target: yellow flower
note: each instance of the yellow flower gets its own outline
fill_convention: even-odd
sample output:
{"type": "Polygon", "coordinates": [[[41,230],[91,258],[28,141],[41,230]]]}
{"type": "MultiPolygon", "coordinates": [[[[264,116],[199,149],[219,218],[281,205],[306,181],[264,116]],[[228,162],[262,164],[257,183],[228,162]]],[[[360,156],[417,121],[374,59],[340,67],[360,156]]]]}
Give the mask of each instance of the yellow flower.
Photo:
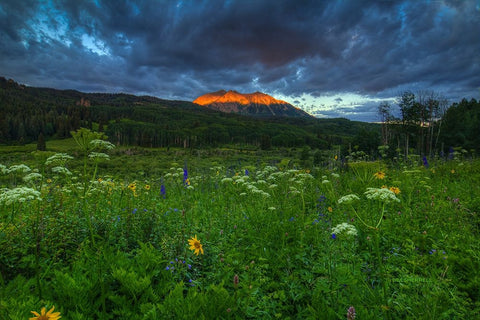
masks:
{"type": "Polygon", "coordinates": [[[382,189],[386,189],[388,187],[386,185],[382,185],[381,187],[382,189]]]}
{"type": "Polygon", "coordinates": [[[337,159],[338,161],[338,156],[336,154],[334,157],[335,162],[337,159]]]}
{"type": "Polygon", "coordinates": [[[374,173],[374,176],[378,179],[384,179],[386,175],[385,174],[385,173],[381,171],[377,171],[379,172],[374,173]]]}
{"type": "Polygon", "coordinates": [[[330,213],[333,211],[332,207],[329,206],[327,209],[330,213]]]}
{"type": "Polygon", "coordinates": [[[150,184],[149,186],[148,184],[144,186],[145,190],[148,190],[146,191],[150,190],[150,184]]]}
{"type": "Polygon", "coordinates": [[[191,184],[189,179],[187,178],[185,181],[185,185],[190,186],[190,184],[191,184]]]}
{"type": "Polygon", "coordinates": [[[41,312],[40,314],[34,311],[32,311],[30,312],[36,316],[34,317],[28,318],[31,320],[58,320],[60,317],[61,319],[60,312],[53,312],[53,311],[55,307],[53,306],[47,313],[45,307],[42,307],[41,312]]]}
{"type": "Polygon", "coordinates": [[[190,247],[189,249],[193,251],[197,255],[198,255],[200,251],[202,255],[203,254],[204,254],[203,246],[202,245],[199,240],[198,241],[196,234],[195,237],[192,238],[188,240],[190,247]]]}
{"type": "Polygon", "coordinates": [[[51,179],[47,179],[46,182],[50,184],[52,181],[51,179]]]}
{"type": "Polygon", "coordinates": [[[391,187],[388,189],[396,194],[399,194],[401,192],[399,188],[397,187],[391,187]]]}
{"type": "Polygon", "coordinates": [[[133,192],[137,191],[136,190],[136,184],[134,181],[132,184],[131,182],[128,186],[129,189],[133,192]]]}
{"type": "Polygon", "coordinates": [[[454,168],[453,170],[452,168],[451,173],[454,174],[455,172],[454,168]]]}

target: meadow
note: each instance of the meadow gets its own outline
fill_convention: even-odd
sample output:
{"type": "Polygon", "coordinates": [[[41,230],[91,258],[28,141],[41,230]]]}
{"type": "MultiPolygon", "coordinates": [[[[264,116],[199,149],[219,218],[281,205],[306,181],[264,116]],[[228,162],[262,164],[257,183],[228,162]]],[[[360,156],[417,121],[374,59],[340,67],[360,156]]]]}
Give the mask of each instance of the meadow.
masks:
{"type": "Polygon", "coordinates": [[[118,149],[93,132],[83,131],[74,136],[75,144],[48,146],[49,151],[32,153],[11,149],[0,165],[0,319],[41,319],[41,309],[54,310],[42,319],[56,319],[59,311],[62,319],[469,319],[480,318],[480,244],[479,240],[480,160],[457,153],[434,159],[412,157],[411,161],[343,161],[332,152],[322,167],[291,158],[289,152],[256,154],[254,150],[207,150],[201,151],[118,149]]]}

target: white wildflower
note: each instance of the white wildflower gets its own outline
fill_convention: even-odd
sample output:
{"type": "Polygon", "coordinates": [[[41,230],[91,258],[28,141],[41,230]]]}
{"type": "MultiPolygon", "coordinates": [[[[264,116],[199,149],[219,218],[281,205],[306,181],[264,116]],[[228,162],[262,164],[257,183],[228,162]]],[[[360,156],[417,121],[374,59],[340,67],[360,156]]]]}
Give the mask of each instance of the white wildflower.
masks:
{"type": "Polygon", "coordinates": [[[368,199],[382,201],[386,203],[393,202],[400,202],[400,199],[397,198],[394,192],[386,188],[367,188],[367,190],[365,194],[368,199]]]}
{"type": "Polygon", "coordinates": [[[3,189],[0,194],[0,203],[5,203],[7,206],[13,203],[29,201],[34,200],[42,200],[40,192],[28,187],[19,187],[12,189],[3,189]]]}
{"type": "Polygon", "coordinates": [[[110,157],[106,154],[104,153],[92,152],[87,156],[91,159],[98,160],[110,160],[110,157]]]}
{"type": "Polygon", "coordinates": [[[323,179],[322,184],[327,184],[331,182],[328,180],[324,180],[323,179]]]}
{"type": "Polygon", "coordinates": [[[52,172],[59,174],[67,175],[71,175],[72,174],[67,168],[59,166],[58,166],[51,168],[52,172]]]}
{"type": "Polygon", "coordinates": [[[269,210],[273,211],[277,209],[274,207],[269,207],[268,210],[269,210]]]}
{"type": "Polygon", "coordinates": [[[272,184],[268,187],[271,189],[274,189],[278,187],[278,185],[276,184],[272,184]]]}
{"type": "Polygon", "coordinates": [[[23,164],[19,164],[21,165],[14,165],[9,168],[9,172],[15,172],[26,173],[31,171],[31,169],[27,166],[23,164]]]}
{"type": "Polygon", "coordinates": [[[99,139],[95,139],[91,141],[90,140],[90,144],[93,149],[102,150],[110,150],[116,147],[115,146],[115,145],[107,141],[99,139]]]}
{"type": "Polygon", "coordinates": [[[335,173],[331,173],[331,176],[335,178],[339,178],[341,176],[339,174],[335,173]]]}
{"type": "Polygon", "coordinates": [[[0,172],[1,174],[5,174],[9,173],[9,172],[8,168],[4,165],[0,164],[0,172]]]}
{"type": "Polygon", "coordinates": [[[337,202],[340,204],[344,203],[345,204],[349,204],[357,200],[361,200],[360,199],[356,194],[349,194],[340,198],[337,202]]]}
{"type": "Polygon", "coordinates": [[[223,183],[232,183],[233,181],[233,179],[231,178],[224,178],[220,181],[223,183]]]}
{"type": "Polygon", "coordinates": [[[46,159],[45,165],[61,165],[65,164],[68,160],[74,159],[73,157],[65,153],[57,153],[46,159]]]}
{"type": "Polygon", "coordinates": [[[357,229],[353,225],[346,223],[341,223],[343,224],[339,224],[333,228],[332,229],[332,234],[338,235],[342,235],[343,234],[349,236],[356,236],[357,234],[357,229]]]}
{"type": "Polygon", "coordinates": [[[23,177],[23,180],[28,183],[29,182],[42,179],[43,176],[41,174],[33,172],[23,177]]]}

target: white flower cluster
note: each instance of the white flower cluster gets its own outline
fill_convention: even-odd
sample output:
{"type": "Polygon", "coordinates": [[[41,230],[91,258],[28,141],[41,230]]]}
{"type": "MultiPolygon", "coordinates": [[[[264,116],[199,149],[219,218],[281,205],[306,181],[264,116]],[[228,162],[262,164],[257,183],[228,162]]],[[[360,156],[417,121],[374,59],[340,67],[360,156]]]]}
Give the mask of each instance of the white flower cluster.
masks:
{"type": "Polygon", "coordinates": [[[52,172],[59,174],[65,175],[69,175],[73,174],[66,168],[61,166],[56,166],[56,167],[51,168],[52,172]]]}
{"type": "Polygon", "coordinates": [[[349,204],[357,200],[361,200],[360,199],[356,194],[349,194],[342,197],[337,201],[339,205],[340,204],[349,204]]]}
{"type": "Polygon", "coordinates": [[[22,173],[26,173],[31,171],[31,169],[27,166],[23,164],[19,164],[21,165],[15,165],[11,166],[8,170],[9,173],[14,173],[18,172],[22,173]]]}
{"type": "Polygon", "coordinates": [[[39,173],[35,172],[33,172],[23,177],[23,179],[26,183],[30,182],[34,182],[36,180],[41,180],[43,176],[39,173]]]}
{"type": "Polygon", "coordinates": [[[65,153],[57,153],[46,159],[45,165],[52,165],[56,166],[63,165],[69,160],[73,159],[73,157],[65,153]]]}
{"type": "MultiPolygon", "coordinates": [[[[110,157],[106,154],[104,153],[92,152],[87,156],[91,159],[96,160],[110,160],[110,157]]],[[[101,139],[100,141],[102,141],[101,139]]]]}
{"type": "Polygon", "coordinates": [[[110,150],[116,147],[115,146],[115,145],[107,141],[99,139],[97,139],[90,141],[90,143],[89,143],[92,148],[92,149],[101,150],[110,150]]]}
{"type": "Polygon", "coordinates": [[[394,192],[386,188],[367,188],[367,190],[365,193],[367,199],[376,200],[378,200],[386,203],[395,202],[400,202],[400,199],[397,198],[394,192]]]}
{"type": "Polygon", "coordinates": [[[0,195],[0,203],[4,203],[8,205],[15,203],[28,201],[31,200],[42,200],[40,192],[28,187],[19,187],[12,189],[2,189],[0,195]]]}
{"type": "Polygon", "coordinates": [[[339,224],[333,228],[332,229],[332,234],[339,235],[343,234],[349,236],[357,236],[357,229],[353,225],[346,223],[343,223],[339,224]]]}

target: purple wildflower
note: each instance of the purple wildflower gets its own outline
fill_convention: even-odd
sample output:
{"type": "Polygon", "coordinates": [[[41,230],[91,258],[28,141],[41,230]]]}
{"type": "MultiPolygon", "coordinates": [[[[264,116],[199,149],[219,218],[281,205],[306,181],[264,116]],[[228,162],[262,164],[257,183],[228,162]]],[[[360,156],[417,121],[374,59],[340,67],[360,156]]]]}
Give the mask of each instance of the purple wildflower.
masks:
{"type": "Polygon", "coordinates": [[[186,164],[185,165],[183,169],[184,176],[183,178],[183,182],[186,183],[187,183],[188,177],[188,170],[186,164]]]}
{"type": "Polygon", "coordinates": [[[354,307],[352,306],[350,306],[347,311],[347,320],[354,320],[356,316],[356,311],[354,307]]]}
{"type": "Polygon", "coordinates": [[[160,191],[160,195],[165,199],[166,195],[166,189],[164,185],[162,183],[160,191]]]}
{"type": "Polygon", "coordinates": [[[336,234],[333,233],[331,236],[333,240],[334,239],[335,241],[336,237],[336,234]]]}
{"type": "Polygon", "coordinates": [[[426,156],[423,156],[422,161],[423,159],[423,164],[425,167],[426,168],[430,167],[429,166],[426,156]]]}

